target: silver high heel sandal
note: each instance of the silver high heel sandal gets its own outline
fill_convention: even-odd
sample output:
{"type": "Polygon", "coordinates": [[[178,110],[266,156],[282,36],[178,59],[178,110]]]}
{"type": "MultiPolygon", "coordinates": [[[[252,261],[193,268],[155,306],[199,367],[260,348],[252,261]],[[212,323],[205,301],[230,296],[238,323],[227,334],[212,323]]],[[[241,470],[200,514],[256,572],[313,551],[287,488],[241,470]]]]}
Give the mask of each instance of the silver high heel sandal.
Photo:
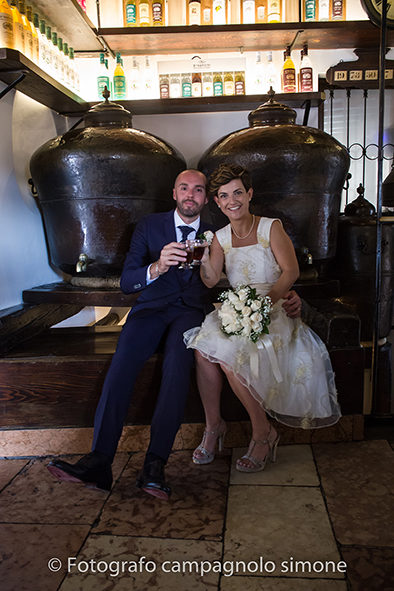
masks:
{"type": "Polygon", "coordinates": [[[193,462],[200,465],[211,463],[214,459],[215,455],[216,441],[215,442],[214,451],[210,452],[205,448],[205,444],[207,436],[211,435],[216,437],[218,446],[218,450],[220,453],[223,449],[224,444],[224,440],[226,433],[226,426],[224,422],[222,422],[220,427],[216,430],[209,431],[205,429],[204,431],[202,440],[199,446],[194,450],[192,458],[193,462]],[[201,457],[197,456],[196,452],[201,452],[201,457]]]}
{"type": "Polygon", "coordinates": [[[277,452],[277,447],[281,436],[278,433],[274,441],[270,442],[268,438],[272,429],[270,425],[270,428],[267,439],[261,440],[251,440],[247,454],[241,457],[236,463],[236,469],[239,471],[252,473],[264,470],[265,467],[268,460],[272,462],[276,462],[277,452]],[[263,459],[259,459],[253,456],[253,451],[256,445],[268,445],[268,450],[266,455],[263,459]],[[247,467],[239,462],[244,459],[246,459],[254,465],[247,467]]]}

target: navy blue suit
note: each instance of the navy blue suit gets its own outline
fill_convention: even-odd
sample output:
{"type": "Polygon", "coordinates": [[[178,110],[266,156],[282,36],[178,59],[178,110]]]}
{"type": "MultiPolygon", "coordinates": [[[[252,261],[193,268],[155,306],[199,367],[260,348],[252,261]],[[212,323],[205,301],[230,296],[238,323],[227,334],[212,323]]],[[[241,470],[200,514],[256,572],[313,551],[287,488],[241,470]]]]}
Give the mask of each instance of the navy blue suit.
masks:
{"type": "MultiPolygon", "coordinates": [[[[128,410],[135,380],[144,363],[153,355],[164,337],[164,355],[161,385],[151,426],[151,438],[148,452],[167,461],[177,432],[182,421],[193,362],[193,351],[186,348],[183,342],[183,333],[190,328],[200,325],[204,317],[208,300],[208,290],[201,281],[198,268],[190,272],[173,267],[147,286],[146,280],[147,268],[153,262],[159,259],[161,250],[166,244],[177,241],[174,220],[174,211],[148,215],[140,221],[133,234],[121,277],[121,288],[124,293],[141,292],[127,319],[119,338],[117,348],[106,376],[100,400],[96,412],[94,430],[93,450],[101,452],[113,459],[128,410]]],[[[198,233],[213,228],[202,223],[198,233]]]]}

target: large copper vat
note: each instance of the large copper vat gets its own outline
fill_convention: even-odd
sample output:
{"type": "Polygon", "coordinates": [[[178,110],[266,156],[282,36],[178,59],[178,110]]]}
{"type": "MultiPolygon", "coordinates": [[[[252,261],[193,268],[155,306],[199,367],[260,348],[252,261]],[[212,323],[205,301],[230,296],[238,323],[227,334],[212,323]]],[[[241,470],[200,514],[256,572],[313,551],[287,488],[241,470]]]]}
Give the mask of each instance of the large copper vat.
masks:
{"type": "Polygon", "coordinates": [[[186,167],[184,159],[179,152],[159,138],[145,132],[133,129],[131,113],[120,106],[106,101],[90,109],[84,118],[84,127],[72,130],[44,144],[33,155],[30,163],[32,178],[37,191],[45,228],[51,263],[65,272],[74,275],[78,272],[84,276],[105,277],[119,275],[127,252],[134,227],[142,216],[149,213],[168,210],[173,206],[172,190],[176,175],[186,167]]]}
{"type": "MultiPolygon", "coordinates": [[[[250,127],[233,132],[213,144],[201,158],[198,166],[207,176],[222,162],[239,164],[251,172],[254,191],[252,210],[255,214],[280,218],[299,253],[309,251],[316,263],[332,258],[335,254],[341,194],[350,161],[346,149],[334,138],[320,130],[295,124],[296,111],[271,99],[249,114],[250,127]]],[[[224,225],[228,221],[212,202],[210,207],[216,225],[224,225]]]]}

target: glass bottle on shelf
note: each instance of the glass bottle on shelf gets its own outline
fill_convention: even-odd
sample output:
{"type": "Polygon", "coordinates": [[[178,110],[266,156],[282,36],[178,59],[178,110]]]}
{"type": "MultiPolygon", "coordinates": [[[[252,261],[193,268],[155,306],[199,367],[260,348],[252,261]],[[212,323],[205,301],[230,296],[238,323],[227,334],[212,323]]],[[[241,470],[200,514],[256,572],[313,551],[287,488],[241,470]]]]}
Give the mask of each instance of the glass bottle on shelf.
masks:
{"type": "Polygon", "coordinates": [[[308,54],[308,46],[306,42],[301,51],[301,61],[298,80],[299,80],[298,88],[299,92],[313,92],[313,68],[312,63],[308,54]]]}
{"type": "Polygon", "coordinates": [[[224,91],[224,95],[226,96],[230,96],[234,95],[235,90],[234,83],[234,76],[233,72],[228,71],[224,73],[224,86],[223,84],[224,91]]]}
{"type": "Polygon", "coordinates": [[[264,68],[262,60],[262,55],[260,51],[256,54],[256,61],[254,69],[253,85],[252,90],[252,94],[263,94],[267,90],[264,86],[264,68]]]}
{"type": "Polygon", "coordinates": [[[282,21],[287,22],[292,22],[294,23],[300,21],[300,8],[298,0],[283,0],[282,5],[282,21]]]}
{"type": "Polygon", "coordinates": [[[143,71],[143,94],[142,98],[146,98],[149,99],[154,98],[154,78],[149,56],[145,56],[145,65],[143,71]]]}
{"type": "MultiPolygon", "coordinates": [[[[65,59],[65,84],[70,87],[72,87],[72,75],[70,65],[69,53],[68,44],[66,41],[64,44],[63,42],[63,48],[65,59]]],[[[106,64],[106,68],[108,71],[108,67],[106,64]]],[[[109,91],[109,87],[108,85],[108,89],[109,91]]]]}
{"type": "Polygon", "coordinates": [[[123,67],[122,59],[120,53],[116,53],[116,65],[113,76],[113,80],[114,96],[115,100],[122,100],[127,98],[126,79],[123,67]]]}
{"type": "Polygon", "coordinates": [[[78,72],[75,66],[74,57],[74,51],[73,47],[69,47],[69,57],[70,61],[73,80],[73,87],[77,93],[80,89],[80,80],[78,72]]]}
{"type": "Polygon", "coordinates": [[[170,84],[169,91],[170,98],[180,98],[182,93],[181,88],[181,77],[179,73],[172,73],[174,74],[170,74],[170,78],[169,83],[170,84]]]}
{"type": "Polygon", "coordinates": [[[188,15],[188,20],[187,24],[190,25],[200,25],[201,21],[201,1],[199,0],[189,0],[188,5],[188,10],[187,17],[188,15]]]}
{"type": "Polygon", "coordinates": [[[294,63],[291,57],[291,53],[290,46],[287,47],[284,53],[284,63],[282,69],[281,77],[282,85],[282,93],[292,93],[296,92],[296,75],[294,63]]]}
{"type": "Polygon", "coordinates": [[[25,5],[25,0],[19,0],[19,10],[23,24],[25,41],[25,55],[31,60],[33,60],[33,36],[32,31],[29,20],[27,19],[25,5]]]}
{"type": "Polygon", "coordinates": [[[160,97],[162,99],[168,99],[169,97],[169,76],[166,74],[161,74],[163,75],[159,75],[159,79],[160,97]]]}
{"type": "Polygon", "coordinates": [[[148,0],[139,0],[138,9],[138,25],[141,26],[150,26],[151,24],[151,20],[150,5],[148,0]]]}
{"type": "Polygon", "coordinates": [[[245,75],[243,71],[236,71],[234,75],[235,81],[235,95],[245,95],[245,75]]]}
{"type": "Polygon", "coordinates": [[[54,75],[57,80],[60,80],[60,57],[58,53],[57,42],[57,33],[56,31],[52,31],[52,40],[53,48],[52,46],[53,56],[53,71],[54,75]]]}
{"type": "Polygon", "coordinates": [[[164,26],[165,22],[165,4],[163,0],[153,0],[152,5],[152,16],[153,26],[164,26]]]}
{"type": "Polygon", "coordinates": [[[12,13],[13,22],[14,42],[14,49],[22,53],[25,53],[25,33],[23,24],[21,16],[17,6],[17,0],[11,0],[10,6],[12,13]]]}
{"type": "Polygon", "coordinates": [[[303,13],[304,15],[303,20],[306,22],[311,22],[316,21],[316,0],[303,0],[303,13]]]}
{"type": "MultiPolygon", "coordinates": [[[[39,22],[39,27],[40,35],[39,39],[40,45],[40,54],[39,65],[41,69],[48,68],[49,70],[49,59],[50,61],[48,42],[46,34],[46,27],[45,20],[41,19],[39,22]]],[[[38,20],[38,15],[35,13],[34,18],[38,20]]]]}
{"type": "Polygon", "coordinates": [[[212,25],[212,0],[202,0],[201,9],[201,24],[204,25],[212,25]]]}
{"type": "Polygon", "coordinates": [[[282,18],[281,14],[282,12],[282,0],[267,0],[267,22],[270,23],[274,23],[281,22],[282,18]]]}
{"type": "Polygon", "coordinates": [[[187,98],[193,97],[192,96],[192,77],[191,73],[183,73],[181,77],[182,93],[182,97],[187,98]]]}
{"type": "Polygon", "coordinates": [[[202,80],[201,73],[199,72],[193,72],[192,77],[192,97],[201,97],[202,95],[202,80]]]}
{"type": "Polygon", "coordinates": [[[255,0],[242,0],[242,23],[245,24],[254,24],[255,22],[255,0]]]}
{"type": "Polygon", "coordinates": [[[220,72],[214,72],[213,77],[213,90],[214,96],[223,96],[223,74],[220,72]]]}
{"type": "Polygon", "coordinates": [[[105,57],[104,53],[100,53],[99,60],[99,66],[97,80],[97,96],[100,101],[104,100],[103,99],[103,92],[106,86],[109,91],[110,89],[110,82],[107,70],[105,63],[105,57]]]}
{"type": "Polygon", "coordinates": [[[255,7],[255,22],[258,23],[266,23],[267,21],[267,0],[256,0],[255,7]]]}
{"type": "Polygon", "coordinates": [[[55,59],[54,48],[52,38],[52,28],[48,25],[46,25],[46,34],[48,51],[47,58],[48,65],[50,73],[53,77],[55,74],[55,59]]]}
{"type": "Polygon", "coordinates": [[[202,75],[202,92],[203,96],[213,96],[213,77],[212,72],[204,72],[202,75]]]}
{"type": "Polygon", "coordinates": [[[267,55],[267,65],[265,70],[264,81],[264,93],[267,93],[271,86],[274,91],[278,93],[280,91],[281,85],[279,78],[279,74],[273,63],[272,50],[267,55]]]}
{"type": "Polygon", "coordinates": [[[129,97],[131,99],[139,99],[141,90],[141,76],[140,71],[139,64],[135,56],[133,56],[132,61],[132,66],[129,72],[128,71],[129,85],[130,90],[129,97]]]}
{"type": "Polygon", "coordinates": [[[227,23],[227,7],[226,0],[213,0],[212,7],[212,21],[214,25],[221,25],[227,23]]]}
{"type": "Polygon", "coordinates": [[[331,20],[346,20],[346,0],[332,0],[331,9],[331,20]]]}
{"type": "Polygon", "coordinates": [[[0,0],[0,47],[14,49],[14,36],[13,19],[13,15],[11,10],[6,0],[0,0]]]}
{"type": "Polygon", "coordinates": [[[123,0],[124,12],[124,27],[133,27],[137,26],[137,0],[123,0]]]}
{"type": "Polygon", "coordinates": [[[59,57],[59,80],[63,83],[64,83],[65,75],[64,52],[63,51],[63,39],[60,37],[58,37],[57,42],[57,46],[59,57]]]}
{"type": "Polygon", "coordinates": [[[33,60],[38,66],[39,60],[39,40],[38,33],[35,26],[33,17],[32,12],[32,8],[30,5],[26,7],[26,15],[29,22],[32,33],[33,45],[33,60]]]}

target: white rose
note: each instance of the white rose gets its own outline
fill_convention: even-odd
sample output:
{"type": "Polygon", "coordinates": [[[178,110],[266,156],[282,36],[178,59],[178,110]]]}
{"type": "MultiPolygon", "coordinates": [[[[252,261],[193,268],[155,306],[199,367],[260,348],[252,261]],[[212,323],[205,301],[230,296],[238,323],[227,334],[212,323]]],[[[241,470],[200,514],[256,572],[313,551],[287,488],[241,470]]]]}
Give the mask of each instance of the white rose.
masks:
{"type": "Polygon", "coordinates": [[[252,329],[250,325],[248,326],[243,327],[242,331],[242,335],[248,337],[249,337],[252,329]]]}
{"type": "Polygon", "coordinates": [[[254,311],[260,310],[261,306],[261,304],[259,300],[253,300],[250,306],[253,312],[254,311]]]}
{"type": "Polygon", "coordinates": [[[258,332],[261,330],[261,324],[258,322],[252,322],[251,327],[252,325],[252,330],[258,332]]]}
{"type": "Polygon", "coordinates": [[[239,330],[239,328],[236,323],[229,323],[225,328],[226,332],[233,333],[239,330]]]}
{"type": "Polygon", "coordinates": [[[239,311],[241,311],[244,306],[243,301],[242,303],[239,299],[238,301],[234,302],[234,308],[239,311]]]}
{"type": "Polygon", "coordinates": [[[238,297],[234,292],[230,291],[229,293],[228,291],[228,299],[231,303],[235,305],[236,302],[239,302],[239,298],[238,297]]]}
{"type": "Polygon", "coordinates": [[[251,308],[247,306],[244,306],[241,311],[242,315],[245,316],[249,316],[251,312],[251,308]]]}
{"type": "Polygon", "coordinates": [[[263,317],[262,316],[259,312],[254,312],[251,316],[252,323],[253,322],[261,322],[263,317]]]}
{"type": "Polygon", "coordinates": [[[206,231],[203,235],[204,240],[210,245],[211,244],[214,237],[214,233],[210,231],[206,231]]]}
{"type": "Polygon", "coordinates": [[[240,300],[243,302],[247,299],[248,295],[248,291],[245,289],[239,289],[237,293],[240,300]]]}

